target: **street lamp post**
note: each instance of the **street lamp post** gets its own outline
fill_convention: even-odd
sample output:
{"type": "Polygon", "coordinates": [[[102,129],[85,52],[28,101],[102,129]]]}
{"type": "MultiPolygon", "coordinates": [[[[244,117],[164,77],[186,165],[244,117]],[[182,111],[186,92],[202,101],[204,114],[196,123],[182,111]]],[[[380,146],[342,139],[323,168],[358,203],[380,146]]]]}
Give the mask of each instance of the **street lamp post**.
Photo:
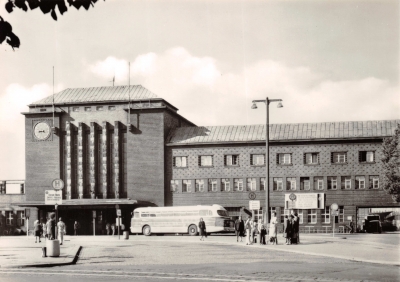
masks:
{"type": "Polygon", "coordinates": [[[266,227],[269,222],[269,104],[272,102],[279,102],[277,106],[279,108],[283,107],[281,99],[269,99],[267,96],[265,100],[253,100],[252,102],[253,104],[251,108],[253,109],[257,109],[257,107],[256,103],[258,103],[262,102],[266,104],[266,162],[265,160],[266,168],[265,191],[265,210],[264,223],[266,227]]]}
{"type": "Polygon", "coordinates": [[[54,236],[56,240],[57,238],[58,230],[57,226],[58,220],[58,205],[56,202],[55,207],[55,232],[54,236]]]}

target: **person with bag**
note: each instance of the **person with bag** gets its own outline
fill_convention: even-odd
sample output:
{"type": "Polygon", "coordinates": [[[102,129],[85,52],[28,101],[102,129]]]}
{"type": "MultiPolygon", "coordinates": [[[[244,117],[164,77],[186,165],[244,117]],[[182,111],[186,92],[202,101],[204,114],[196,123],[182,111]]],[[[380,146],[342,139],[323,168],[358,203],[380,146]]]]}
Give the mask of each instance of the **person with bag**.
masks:
{"type": "Polygon", "coordinates": [[[198,225],[200,233],[201,238],[199,239],[202,241],[204,241],[204,238],[202,237],[207,237],[206,232],[206,226],[204,220],[203,222],[203,218],[200,218],[200,221],[198,225]]]}

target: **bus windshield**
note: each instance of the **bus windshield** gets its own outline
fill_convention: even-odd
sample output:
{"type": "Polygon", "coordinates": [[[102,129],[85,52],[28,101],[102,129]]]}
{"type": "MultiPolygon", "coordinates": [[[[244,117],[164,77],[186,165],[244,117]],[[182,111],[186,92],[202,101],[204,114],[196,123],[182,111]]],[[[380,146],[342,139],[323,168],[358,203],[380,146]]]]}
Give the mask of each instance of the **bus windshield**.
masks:
{"type": "Polygon", "coordinates": [[[228,215],[227,211],[223,210],[217,210],[218,215],[223,216],[228,216],[228,215]]]}

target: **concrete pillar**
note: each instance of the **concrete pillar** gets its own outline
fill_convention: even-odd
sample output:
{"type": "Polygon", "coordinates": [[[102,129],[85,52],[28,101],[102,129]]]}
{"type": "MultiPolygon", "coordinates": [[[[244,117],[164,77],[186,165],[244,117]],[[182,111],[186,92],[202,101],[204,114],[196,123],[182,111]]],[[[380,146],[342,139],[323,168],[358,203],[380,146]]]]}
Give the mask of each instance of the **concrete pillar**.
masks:
{"type": "Polygon", "coordinates": [[[93,122],[90,123],[89,152],[89,168],[90,166],[89,175],[90,189],[91,197],[95,199],[96,191],[96,169],[97,159],[96,148],[97,144],[96,131],[96,124],[93,122]]]}
{"type": "Polygon", "coordinates": [[[68,120],[66,123],[66,199],[71,199],[72,195],[72,151],[71,153],[72,147],[72,137],[71,139],[72,131],[71,124],[68,120]]]}
{"type": "Polygon", "coordinates": [[[47,256],[52,257],[59,257],[60,255],[60,247],[59,240],[55,239],[57,240],[46,240],[46,250],[47,256]]]}
{"type": "Polygon", "coordinates": [[[83,150],[84,146],[83,141],[84,143],[83,136],[83,125],[80,121],[78,129],[78,162],[77,166],[78,188],[79,199],[83,199],[84,180],[83,177],[84,173],[83,172],[84,167],[83,164],[83,150]]]}
{"type": "Polygon", "coordinates": [[[103,199],[107,199],[108,190],[107,192],[108,182],[108,132],[107,128],[108,130],[107,122],[103,120],[102,127],[101,150],[101,174],[102,178],[101,189],[103,195],[103,199]]]}
{"type": "Polygon", "coordinates": [[[114,144],[113,151],[113,163],[114,185],[114,189],[115,197],[117,200],[120,196],[119,197],[120,191],[120,184],[119,186],[120,180],[120,145],[119,147],[120,139],[120,123],[117,121],[115,121],[114,128],[114,141],[113,146],[114,144]]]}

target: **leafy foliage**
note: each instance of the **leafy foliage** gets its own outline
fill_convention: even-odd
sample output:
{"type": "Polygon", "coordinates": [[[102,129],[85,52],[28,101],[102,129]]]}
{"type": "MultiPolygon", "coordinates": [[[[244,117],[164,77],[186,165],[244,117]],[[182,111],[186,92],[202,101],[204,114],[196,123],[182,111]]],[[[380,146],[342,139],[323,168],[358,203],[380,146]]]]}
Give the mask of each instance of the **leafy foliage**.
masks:
{"type": "Polygon", "coordinates": [[[400,123],[397,127],[393,136],[388,138],[385,138],[383,142],[383,156],[382,161],[384,174],[383,179],[383,188],[387,193],[391,195],[394,201],[400,202],[400,123]]]}
{"type": "MultiPolygon", "coordinates": [[[[14,12],[15,7],[24,11],[28,11],[28,6],[31,11],[38,8],[45,14],[50,13],[51,17],[55,20],[57,20],[56,8],[62,16],[68,9],[66,5],[72,6],[79,10],[82,7],[88,10],[91,6],[94,7],[94,4],[99,0],[10,0],[4,5],[8,13],[14,12]]],[[[13,48],[18,48],[20,45],[20,41],[18,37],[12,32],[12,28],[10,24],[6,22],[0,17],[0,45],[7,39],[7,43],[13,48]]]]}

